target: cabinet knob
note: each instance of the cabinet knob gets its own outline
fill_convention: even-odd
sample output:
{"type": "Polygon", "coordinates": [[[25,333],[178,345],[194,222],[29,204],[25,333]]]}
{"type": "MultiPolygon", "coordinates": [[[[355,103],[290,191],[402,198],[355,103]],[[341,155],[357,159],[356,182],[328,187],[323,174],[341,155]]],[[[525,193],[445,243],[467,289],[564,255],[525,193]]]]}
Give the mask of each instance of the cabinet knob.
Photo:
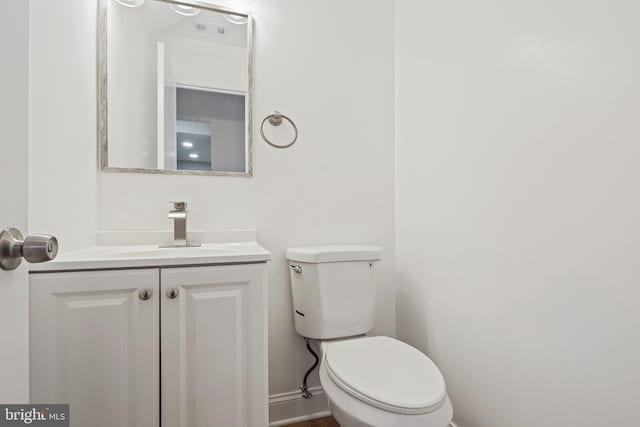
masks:
{"type": "Polygon", "coordinates": [[[166,294],[169,299],[173,299],[177,298],[179,293],[178,289],[174,288],[171,288],[167,290],[166,294]]]}
{"type": "Polygon", "coordinates": [[[144,301],[149,300],[152,296],[152,291],[149,289],[144,289],[139,292],[139,298],[144,301]]]}

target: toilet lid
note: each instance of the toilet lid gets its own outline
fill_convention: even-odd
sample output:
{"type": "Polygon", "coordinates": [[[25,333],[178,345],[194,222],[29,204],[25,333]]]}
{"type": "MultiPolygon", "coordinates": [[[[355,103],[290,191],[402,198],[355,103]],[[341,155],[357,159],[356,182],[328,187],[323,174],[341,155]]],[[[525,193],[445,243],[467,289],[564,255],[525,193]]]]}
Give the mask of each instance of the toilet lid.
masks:
{"type": "Polygon", "coordinates": [[[431,412],[439,408],[445,400],[446,394],[445,382],[437,366],[424,354],[410,345],[388,337],[368,337],[334,343],[328,346],[325,356],[325,364],[328,375],[340,388],[361,401],[390,412],[405,414],[423,414],[431,412]]]}

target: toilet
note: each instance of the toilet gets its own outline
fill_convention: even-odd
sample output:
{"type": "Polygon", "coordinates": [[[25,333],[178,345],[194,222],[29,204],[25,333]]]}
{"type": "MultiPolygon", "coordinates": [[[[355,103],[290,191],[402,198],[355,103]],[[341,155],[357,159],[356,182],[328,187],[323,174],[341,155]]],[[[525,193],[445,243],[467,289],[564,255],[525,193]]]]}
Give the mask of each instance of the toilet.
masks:
{"type": "Polygon", "coordinates": [[[365,335],[373,329],[378,263],[382,256],[382,248],[375,246],[343,245],[291,248],[286,251],[290,272],[296,331],[304,337],[320,341],[321,360],[319,371],[321,384],[328,398],[330,411],[342,427],[448,427],[452,419],[452,406],[447,395],[444,379],[438,368],[426,355],[410,345],[389,337],[365,335]]]}

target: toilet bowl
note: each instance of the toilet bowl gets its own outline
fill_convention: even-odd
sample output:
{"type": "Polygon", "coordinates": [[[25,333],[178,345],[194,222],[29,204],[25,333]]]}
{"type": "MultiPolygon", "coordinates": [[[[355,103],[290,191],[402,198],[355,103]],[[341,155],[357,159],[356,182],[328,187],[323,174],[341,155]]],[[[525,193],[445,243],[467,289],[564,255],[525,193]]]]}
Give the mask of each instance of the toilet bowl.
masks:
{"type": "Polygon", "coordinates": [[[321,351],[320,380],[329,402],[329,408],[334,417],[342,427],[445,427],[450,424],[452,417],[452,407],[447,395],[444,381],[438,368],[427,356],[409,345],[388,337],[358,337],[339,341],[323,341],[320,345],[321,351]]]}

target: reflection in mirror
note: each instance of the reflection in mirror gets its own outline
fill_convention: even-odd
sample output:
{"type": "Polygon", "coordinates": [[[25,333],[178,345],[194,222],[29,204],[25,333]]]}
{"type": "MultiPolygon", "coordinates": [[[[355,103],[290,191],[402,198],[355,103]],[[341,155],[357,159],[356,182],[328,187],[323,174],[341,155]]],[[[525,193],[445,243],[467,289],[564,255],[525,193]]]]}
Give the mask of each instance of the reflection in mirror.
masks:
{"type": "Polygon", "coordinates": [[[220,8],[181,4],[156,0],[148,0],[136,7],[129,7],[118,0],[100,0],[104,29],[101,33],[100,90],[101,125],[100,130],[102,165],[105,170],[222,175],[251,175],[250,93],[251,21],[247,15],[220,8]]]}

